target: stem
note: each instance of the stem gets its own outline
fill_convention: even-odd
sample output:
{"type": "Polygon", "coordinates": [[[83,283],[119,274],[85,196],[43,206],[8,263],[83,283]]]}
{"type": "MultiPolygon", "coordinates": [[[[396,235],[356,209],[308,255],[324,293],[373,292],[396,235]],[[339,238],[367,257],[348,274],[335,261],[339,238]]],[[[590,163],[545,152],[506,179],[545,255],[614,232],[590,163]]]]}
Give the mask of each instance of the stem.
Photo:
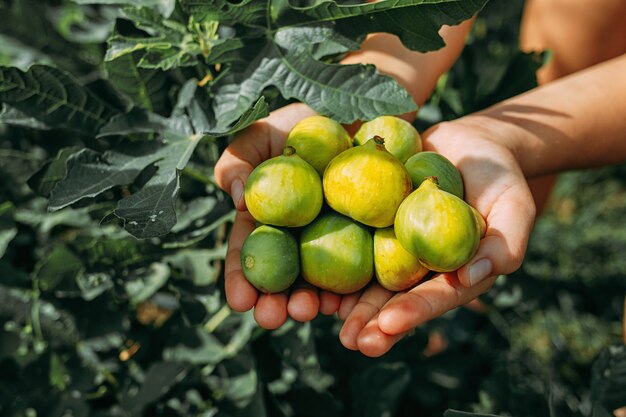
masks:
{"type": "Polygon", "coordinates": [[[212,179],[204,174],[200,171],[189,167],[185,167],[182,171],[183,175],[202,183],[206,185],[212,185],[218,187],[217,183],[212,179]]]}

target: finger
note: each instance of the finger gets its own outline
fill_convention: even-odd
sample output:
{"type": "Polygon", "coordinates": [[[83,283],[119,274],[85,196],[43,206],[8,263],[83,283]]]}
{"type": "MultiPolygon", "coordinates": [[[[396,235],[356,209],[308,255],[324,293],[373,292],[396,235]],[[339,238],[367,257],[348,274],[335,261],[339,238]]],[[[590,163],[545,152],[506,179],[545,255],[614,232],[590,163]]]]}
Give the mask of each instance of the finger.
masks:
{"type": "Polygon", "coordinates": [[[338,315],[340,320],[345,321],[356,304],[357,304],[362,293],[363,292],[359,291],[358,292],[350,294],[345,295],[342,297],[338,311],[338,315]]]}
{"type": "Polygon", "coordinates": [[[378,317],[374,317],[365,326],[358,335],[357,340],[358,349],[365,355],[369,357],[380,357],[391,349],[398,341],[404,337],[406,333],[391,335],[385,333],[381,331],[378,321],[378,317]]]}
{"type": "Polygon", "coordinates": [[[357,339],[358,335],[368,322],[379,312],[381,307],[392,297],[394,293],[381,287],[380,285],[374,284],[365,290],[345,321],[339,335],[341,341],[344,346],[349,349],[354,350],[358,350],[357,339]]]}
{"type": "Polygon", "coordinates": [[[243,198],[244,185],[252,170],[263,161],[281,153],[288,133],[298,121],[316,113],[304,104],[294,104],[275,111],[269,116],[251,125],[239,134],[225,150],[216,164],[214,172],[217,184],[232,196],[235,207],[239,210],[245,210],[245,202],[243,198]]]}
{"type": "Polygon", "coordinates": [[[497,277],[493,276],[468,289],[459,283],[456,273],[443,273],[437,275],[429,281],[424,282],[405,293],[398,296],[389,302],[381,311],[378,318],[378,324],[381,331],[390,335],[398,335],[404,333],[457,307],[467,303],[490,289],[497,277]]]}
{"type": "Polygon", "coordinates": [[[297,284],[293,291],[291,292],[287,306],[288,313],[294,320],[302,322],[311,321],[317,316],[320,305],[320,300],[318,290],[306,282],[302,282],[297,284]]]}
{"type": "Polygon", "coordinates": [[[287,318],[287,295],[283,293],[278,293],[274,294],[264,294],[260,295],[256,304],[254,311],[254,317],[258,324],[262,327],[269,330],[278,328],[284,324],[287,318]]]}
{"type": "Polygon", "coordinates": [[[326,291],[320,291],[320,304],[319,309],[320,313],[327,315],[331,315],[337,312],[342,301],[342,297],[338,294],[332,292],[326,291]]]}
{"type": "Polygon", "coordinates": [[[226,298],[229,305],[233,310],[241,312],[250,310],[257,303],[258,291],[248,281],[243,274],[240,259],[242,245],[246,238],[255,228],[255,221],[249,213],[245,211],[243,212],[237,212],[229,239],[228,248],[225,263],[225,288],[226,298]]]}
{"type": "Polygon", "coordinates": [[[458,270],[458,276],[460,281],[464,286],[469,287],[477,284],[487,277],[502,274],[507,274],[516,270],[520,267],[524,257],[530,233],[534,223],[536,211],[533,199],[529,189],[525,182],[520,182],[514,187],[509,188],[499,196],[492,206],[487,219],[487,228],[485,236],[481,241],[477,252],[469,262],[458,270]]]}

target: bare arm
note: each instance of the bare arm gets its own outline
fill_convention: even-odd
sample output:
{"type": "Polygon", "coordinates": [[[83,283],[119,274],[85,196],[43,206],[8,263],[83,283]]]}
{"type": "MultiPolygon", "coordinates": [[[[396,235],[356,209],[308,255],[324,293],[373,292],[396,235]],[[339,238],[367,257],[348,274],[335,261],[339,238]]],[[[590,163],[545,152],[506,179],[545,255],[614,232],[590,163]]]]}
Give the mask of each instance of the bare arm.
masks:
{"type": "Polygon", "coordinates": [[[593,167],[626,161],[626,54],[618,57],[543,86],[498,104],[478,114],[467,117],[465,122],[500,130],[499,140],[512,150],[526,177],[531,178],[547,174],[573,169],[593,167]]]}
{"type": "Polygon", "coordinates": [[[436,51],[425,53],[414,52],[404,47],[399,39],[394,35],[380,33],[371,35],[363,42],[361,50],[350,54],[341,62],[345,64],[368,63],[374,64],[380,72],[390,75],[408,90],[417,104],[422,105],[430,96],[440,76],[452,66],[460,54],[464,46],[466,37],[470,30],[474,20],[470,19],[456,26],[443,26],[439,33],[447,45],[443,48],[436,51]]]}

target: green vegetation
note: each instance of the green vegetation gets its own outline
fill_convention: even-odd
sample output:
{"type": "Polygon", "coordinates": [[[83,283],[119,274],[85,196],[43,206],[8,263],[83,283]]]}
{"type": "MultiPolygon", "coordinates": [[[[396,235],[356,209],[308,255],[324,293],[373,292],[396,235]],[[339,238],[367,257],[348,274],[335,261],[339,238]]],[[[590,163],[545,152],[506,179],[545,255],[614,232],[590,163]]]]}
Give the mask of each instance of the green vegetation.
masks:
{"type": "MultiPolygon", "coordinates": [[[[0,344],[0,413],[3,417],[62,416],[169,416],[272,417],[479,416],[484,413],[520,417],[605,417],[626,402],[626,358],[621,325],[626,287],[626,166],[563,175],[550,208],[538,222],[522,269],[500,280],[479,306],[456,310],[417,329],[382,358],[374,360],[344,349],[338,340],[339,320],[322,316],[307,324],[290,322],[275,332],[257,328],[251,313],[235,314],[225,303],[221,278],[227,236],[234,213],[231,200],[213,183],[212,168],[232,134],[291,100],[303,100],[324,114],[344,122],[412,109],[408,94],[391,79],[377,74],[372,67],[336,67],[337,59],[375,29],[395,33],[413,50],[431,50],[442,46],[435,28],[466,19],[487,2],[478,0],[440,1],[398,0],[340,8],[330,1],[227,0],[4,0],[0,2],[0,344]],[[403,19],[428,22],[414,31],[404,31],[403,19]]],[[[460,61],[443,79],[416,124],[420,131],[437,121],[455,118],[532,87],[542,55],[520,53],[515,47],[521,2],[494,0],[483,10],[460,61]]]]}

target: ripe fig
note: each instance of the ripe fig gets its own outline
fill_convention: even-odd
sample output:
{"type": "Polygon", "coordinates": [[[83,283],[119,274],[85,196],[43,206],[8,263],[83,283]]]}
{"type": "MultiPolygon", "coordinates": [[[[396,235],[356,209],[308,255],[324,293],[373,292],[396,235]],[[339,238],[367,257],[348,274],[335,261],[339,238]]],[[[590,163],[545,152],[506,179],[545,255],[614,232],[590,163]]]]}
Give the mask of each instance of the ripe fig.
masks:
{"type": "Polygon", "coordinates": [[[297,241],[289,232],[272,226],[262,225],[253,231],[244,242],[241,252],[241,264],[244,275],[252,285],[260,291],[266,293],[274,293],[283,291],[290,287],[296,279],[300,271],[300,266],[297,241]]]}
{"type": "Polygon", "coordinates": [[[383,287],[391,291],[402,291],[413,286],[423,278],[429,271],[426,267],[421,264],[418,258],[407,252],[396,238],[393,227],[381,229],[376,229],[374,236],[374,254],[375,274],[378,281],[383,287]]]}
{"type": "Polygon", "coordinates": [[[300,240],[300,247],[302,274],[306,281],[317,287],[340,294],[347,294],[357,291],[365,286],[373,276],[373,240],[370,232],[367,227],[335,212],[330,212],[320,216],[312,223],[303,229],[300,240]]]}
{"type": "Polygon", "coordinates": [[[419,187],[425,178],[433,176],[437,177],[440,188],[443,190],[453,194],[462,199],[464,198],[464,188],[462,176],[456,167],[446,158],[442,155],[438,153],[430,151],[426,151],[415,154],[406,161],[405,165],[411,177],[415,189],[419,187]]]}
{"type": "Polygon", "coordinates": [[[303,226],[313,221],[320,211],[323,203],[323,194],[320,178],[315,169],[296,154],[293,147],[287,146],[283,154],[265,161],[254,169],[247,180],[244,192],[244,196],[247,207],[252,216],[259,222],[270,225],[296,227],[303,226]]]}
{"type": "Polygon", "coordinates": [[[475,253],[479,244],[480,236],[476,218],[471,208],[466,202],[454,195],[440,189],[434,177],[429,177],[408,197],[401,204],[396,215],[394,227],[397,238],[406,250],[420,259],[423,265],[432,270],[440,272],[454,271],[469,261],[475,253]]]}
{"type": "Polygon", "coordinates": [[[383,139],[378,136],[363,145],[348,149],[333,159],[325,170],[323,178],[323,190],[327,202],[334,210],[367,225],[380,228],[387,227],[393,224],[395,214],[400,203],[411,193],[412,185],[410,177],[403,164],[385,149],[383,139]]]}
{"type": "Polygon", "coordinates": [[[352,146],[352,141],[348,133],[341,124],[327,117],[321,116],[313,116],[304,119],[297,123],[289,133],[286,144],[295,148],[298,155],[315,168],[321,177],[330,160],[340,153],[352,146]]]}
{"type": "Polygon", "coordinates": [[[485,235],[486,231],[486,223],[484,219],[480,213],[474,207],[470,205],[470,209],[471,208],[476,220],[478,228],[479,228],[479,236],[481,240],[485,235]]]}
{"type": "Polygon", "coordinates": [[[385,146],[388,151],[399,159],[404,164],[409,157],[422,150],[422,143],[419,134],[412,124],[400,118],[393,116],[380,116],[368,122],[363,123],[353,138],[355,145],[362,145],[374,136],[382,136],[385,140],[385,146]]]}

